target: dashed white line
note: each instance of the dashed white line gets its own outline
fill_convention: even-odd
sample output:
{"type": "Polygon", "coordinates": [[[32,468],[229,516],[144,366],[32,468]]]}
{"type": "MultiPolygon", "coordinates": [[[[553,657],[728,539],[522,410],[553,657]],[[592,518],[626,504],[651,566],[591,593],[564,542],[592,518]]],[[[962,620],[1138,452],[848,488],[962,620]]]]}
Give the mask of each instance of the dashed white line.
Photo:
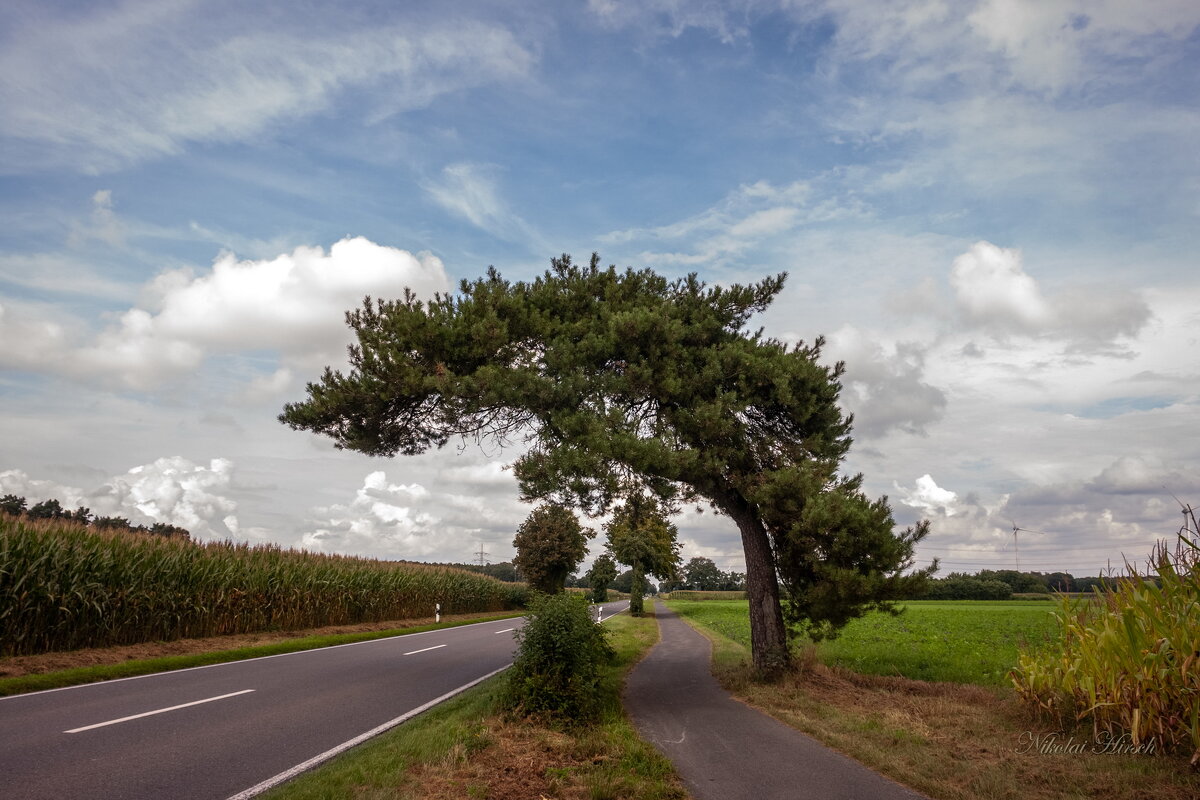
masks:
{"type": "Polygon", "coordinates": [[[137,714],[64,731],[64,733],[73,734],[137,719],[168,712],[188,707],[220,700],[256,691],[252,689],[247,689],[218,696],[137,714]]]}
{"type": "Polygon", "coordinates": [[[446,643],[441,645],[439,645],[421,649],[404,653],[405,656],[412,655],[442,648],[447,647],[446,643]]]}
{"type": "Polygon", "coordinates": [[[515,630],[515,628],[508,628],[506,629],[505,629],[494,632],[496,634],[511,632],[515,630]]]}

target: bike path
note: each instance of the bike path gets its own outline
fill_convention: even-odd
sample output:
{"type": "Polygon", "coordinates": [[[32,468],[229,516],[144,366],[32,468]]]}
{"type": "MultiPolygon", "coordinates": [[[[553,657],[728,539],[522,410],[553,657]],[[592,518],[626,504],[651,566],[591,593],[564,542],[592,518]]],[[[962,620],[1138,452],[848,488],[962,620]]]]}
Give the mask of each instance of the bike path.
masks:
{"type": "Polygon", "coordinates": [[[657,606],[660,641],[629,675],[622,700],[638,732],[670,760],[695,800],[923,800],[926,798],[765,714],[733,699],[710,674],[711,642],[672,612],[657,606]]]}

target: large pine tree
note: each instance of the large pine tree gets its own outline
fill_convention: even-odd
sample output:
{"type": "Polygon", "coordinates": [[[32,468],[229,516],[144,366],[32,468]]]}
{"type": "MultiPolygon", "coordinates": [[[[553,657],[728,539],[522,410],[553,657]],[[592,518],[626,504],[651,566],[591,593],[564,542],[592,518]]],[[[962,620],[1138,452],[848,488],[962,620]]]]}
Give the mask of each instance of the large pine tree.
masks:
{"type": "Polygon", "coordinates": [[[821,341],[791,347],[746,328],[753,314],[766,309],[784,286],[785,274],[748,286],[708,287],[694,275],[671,281],[650,270],[602,268],[597,255],[583,268],[564,255],[535,281],[511,283],[490,267],[486,276],[423,304],[410,293],[399,301],[367,301],[346,317],[357,336],[348,375],[327,368],[320,382],[308,384],[308,400],[288,405],[279,419],[290,426],[329,435],[338,446],[376,455],[418,454],[458,437],[501,443],[523,437],[530,447],[514,464],[523,497],[576,505],[591,515],[603,512],[635,486],[668,502],[705,500],[737,524],[745,553],[754,663],[762,671],[771,672],[788,662],[787,638],[779,577],[788,591],[788,615],[815,632],[827,632],[867,608],[885,606],[906,584],[925,575],[904,576],[925,526],[897,533],[885,500],[872,502],[861,493],[857,479],[837,475],[849,445],[851,420],[838,408],[840,366],[819,364],[821,341]]]}

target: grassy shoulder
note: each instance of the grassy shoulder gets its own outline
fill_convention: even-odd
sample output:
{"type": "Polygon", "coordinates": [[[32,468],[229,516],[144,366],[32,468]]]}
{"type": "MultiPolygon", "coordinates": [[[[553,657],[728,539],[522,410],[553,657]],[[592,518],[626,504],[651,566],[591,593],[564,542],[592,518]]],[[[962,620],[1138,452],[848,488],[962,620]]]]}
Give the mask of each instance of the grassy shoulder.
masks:
{"type": "MultiPolygon", "coordinates": [[[[1056,800],[1089,798],[1183,800],[1200,796],[1200,776],[1189,772],[1185,758],[1096,752],[1091,728],[1063,731],[1049,728],[1029,713],[1010,688],[962,683],[934,682],[894,676],[867,675],[822,663],[816,650],[807,651],[795,670],[773,684],[758,683],[752,677],[748,647],[740,642],[740,630],[733,637],[707,626],[703,615],[688,620],[713,641],[714,674],[735,696],[892,778],[937,800],[980,798],[984,800],[1056,800]]],[[[733,621],[725,614],[723,628],[732,629],[733,621]]],[[[670,606],[686,614],[687,609],[672,602],[670,606]]]]}
{"type": "Polygon", "coordinates": [[[505,677],[504,673],[263,796],[269,800],[314,800],[332,798],[436,800],[467,798],[549,798],[603,800],[682,800],[687,797],[669,762],[639,738],[621,710],[620,689],[626,673],[657,639],[657,624],[652,617],[638,619],[622,614],[606,622],[618,659],[603,674],[604,698],[600,723],[584,727],[558,727],[510,717],[501,711],[499,703],[505,677]]]}
{"type": "MultiPolygon", "coordinates": [[[[321,634],[291,638],[266,644],[224,649],[205,649],[195,652],[93,665],[0,679],[0,696],[6,696],[123,678],[282,654],[442,629],[519,616],[521,611],[461,618],[436,624],[396,627],[380,630],[333,634],[321,634]]],[[[204,640],[195,640],[203,647],[204,640]]]]}

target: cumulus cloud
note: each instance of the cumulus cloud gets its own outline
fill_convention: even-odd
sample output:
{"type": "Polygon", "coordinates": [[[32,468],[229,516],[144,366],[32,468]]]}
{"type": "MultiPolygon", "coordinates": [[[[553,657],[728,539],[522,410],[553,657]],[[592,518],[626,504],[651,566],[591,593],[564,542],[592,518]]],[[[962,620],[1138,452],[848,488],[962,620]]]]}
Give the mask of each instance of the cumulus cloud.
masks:
{"type": "Polygon", "coordinates": [[[995,326],[1002,330],[1036,331],[1047,327],[1051,320],[1052,314],[1035,281],[1023,271],[1020,251],[1000,248],[987,242],[978,242],[967,252],[955,259],[950,274],[950,283],[954,290],[959,307],[970,322],[986,326],[995,326]]]}
{"type": "Polygon", "coordinates": [[[124,474],[111,477],[99,485],[86,490],[46,480],[34,479],[22,470],[0,471],[0,493],[24,496],[30,504],[56,498],[65,508],[88,507],[95,516],[121,516],[136,524],[166,523],[186,528],[197,539],[225,538],[238,533],[237,504],[227,496],[232,487],[234,464],[227,459],[213,458],[208,465],[197,464],[183,457],[162,457],[151,463],[134,467],[124,474]]]}
{"type": "Polygon", "coordinates": [[[1200,479],[1181,467],[1168,465],[1160,457],[1149,455],[1128,455],[1119,457],[1086,484],[1086,489],[1093,492],[1112,495],[1152,495],[1158,497],[1173,494],[1188,497],[1200,491],[1200,479]]]}
{"type": "Polygon", "coordinates": [[[368,474],[350,503],[313,508],[314,528],[302,535],[301,544],[303,548],[319,552],[358,553],[401,559],[420,559],[445,549],[439,535],[442,531],[439,518],[425,508],[431,493],[419,483],[391,484],[382,470],[368,474]]]}
{"type": "Polygon", "coordinates": [[[923,433],[926,426],[940,419],[945,411],[947,400],[944,392],[924,379],[926,348],[922,345],[910,342],[897,342],[887,346],[870,332],[846,324],[830,336],[825,354],[827,361],[845,361],[842,399],[847,409],[855,414],[855,431],[870,436],[880,436],[893,429],[914,433],[923,433]]]}
{"type": "Polygon", "coordinates": [[[948,516],[954,516],[956,512],[958,503],[958,497],[956,493],[939,487],[930,474],[927,473],[916,480],[915,486],[911,491],[894,482],[894,487],[901,495],[901,502],[905,505],[920,510],[924,515],[937,514],[948,516]]]}
{"type": "MultiPolygon", "coordinates": [[[[357,237],[341,240],[326,253],[321,247],[302,247],[273,259],[245,261],[229,253],[221,255],[207,272],[197,275],[188,269],[162,272],[144,290],[143,306],[127,310],[89,342],[76,343],[60,324],[26,314],[0,313],[0,363],[21,368],[60,373],[83,379],[96,379],[138,389],[150,389],[172,377],[194,370],[210,355],[270,350],[295,363],[325,363],[339,356],[348,339],[343,312],[360,304],[364,295],[399,297],[407,286],[424,298],[449,287],[442,261],[428,253],[414,254],[357,237]]],[[[249,391],[258,394],[283,387],[290,376],[280,371],[256,382],[249,391]]]]}
{"type": "Polygon", "coordinates": [[[1044,295],[1034,278],[1025,271],[1021,252],[980,241],[954,260],[949,278],[958,310],[967,324],[1000,335],[1046,335],[1065,338],[1078,350],[1110,347],[1118,337],[1136,335],[1152,316],[1147,302],[1139,292],[1091,286],[1072,286],[1049,298],[1044,295]]]}

